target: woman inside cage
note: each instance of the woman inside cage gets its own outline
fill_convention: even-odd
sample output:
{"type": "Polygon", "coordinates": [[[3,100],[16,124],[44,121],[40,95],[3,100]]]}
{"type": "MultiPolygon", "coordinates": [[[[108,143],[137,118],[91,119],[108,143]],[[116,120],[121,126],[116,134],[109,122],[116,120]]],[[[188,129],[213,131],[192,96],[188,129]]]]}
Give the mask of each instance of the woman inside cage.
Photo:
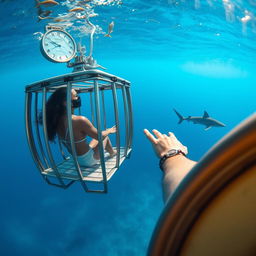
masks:
{"type": "MultiPolygon", "coordinates": [[[[91,167],[99,163],[100,155],[99,150],[98,135],[98,131],[93,125],[86,117],[82,116],[74,115],[74,109],[81,107],[81,100],[75,89],[72,89],[71,93],[72,107],[72,123],[75,147],[77,156],[78,162],[81,166],[91,167]],[[88,136],[92,138],[90,143],[87,142],[86,137],[88,136]]],[[[66,108],[67,102],[67,90],[65,86],[56,90],[49,98],[46,104],[46,122],[47,126],[48,138],[50,141],[54,141],[55,137],[59,136],[60,140],[71,154],[71,149],[68,125],[68,120],[66,108]]],[[[116,128],[114,125],[113,127],[102,131],[103,147],[110,154],[110,158],[116,155],[116,150],[113,149],[111,142],[108,136],[109,134],[116,133],[116,128]]]]}

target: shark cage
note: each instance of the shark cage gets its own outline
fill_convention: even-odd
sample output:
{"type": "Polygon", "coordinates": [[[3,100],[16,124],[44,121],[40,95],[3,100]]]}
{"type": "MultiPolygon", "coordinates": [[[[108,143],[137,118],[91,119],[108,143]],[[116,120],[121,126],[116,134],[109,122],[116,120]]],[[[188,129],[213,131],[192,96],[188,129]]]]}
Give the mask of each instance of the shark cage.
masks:
{"type": "Polygon", "coordinates": [[[26,96],[25,101],[25,112],[26,132],[28,143],[33,159],[43,178],[48,184],[63,188],[67,188],[76,181],[80,182],[85,192],[92,192],[107,193],[108,189],[108,182],[124,161],[125,159],[129,157],[132,149],[133,126],[132,105],[130,87],[130,82],[118,77],[97,69],[83,70],[59,76],[54,77],[28,85],[25,89],[26,96]],[[83,115],[89,117],[96,128],[97,127],[100,158],[100,164],[90,167],[85,167],[80,165],[77,158],[77,154],[75,146],[72,119],[71,90],[76,89],[85,104],[78,109],[79,115],[83,115]],[[68,124],[69,141],[71,150],[67,150],[58,137],[53,144],[49,141],[47,131],[47,119],[46,106],[47,100],[51,94],[61,87],[66,88],[66,94],[67,100],[66,109],[68,124]],[[110,158],[104,151],[102,136],[102,131],[107,128],[108,122],[111,125],[116,125],[116,131],[111,140],[117,152],[116,156],[110,158]]]}

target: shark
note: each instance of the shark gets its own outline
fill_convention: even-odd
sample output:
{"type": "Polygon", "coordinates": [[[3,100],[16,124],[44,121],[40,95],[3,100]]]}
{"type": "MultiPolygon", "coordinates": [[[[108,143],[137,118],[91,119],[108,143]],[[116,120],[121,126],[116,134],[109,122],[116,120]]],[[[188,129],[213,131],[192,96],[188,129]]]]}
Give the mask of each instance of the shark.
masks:
{"type": "Polygon", "coordinates": [[[183,117],[179,112],[174,109],[173,109],[175,113],[176,113],[179,118],[179,120],[178,124],[179,124],[184,120],[188,120],[186,121],[191,122],[195,124],[200,124],[205,126],[205,131],[209,130],[212,127],[225,127],[226,125],[219,121],[215,119],[211,118],[207,112],[208,111],[204,111],[204,112],[203,116],[193,116],[183,117]]]}

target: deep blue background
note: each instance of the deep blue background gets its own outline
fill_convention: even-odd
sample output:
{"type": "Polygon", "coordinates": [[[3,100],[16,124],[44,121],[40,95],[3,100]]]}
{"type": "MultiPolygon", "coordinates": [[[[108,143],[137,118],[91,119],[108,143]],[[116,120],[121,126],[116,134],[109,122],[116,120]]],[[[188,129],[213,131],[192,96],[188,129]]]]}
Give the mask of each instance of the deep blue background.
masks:
{"type": "MultiPolygon", "coordinates": [[[[167,36],[173,23],[166,19],[164,9],[156,15],[153,8],[159,3],[151,1],[151,7],[146,0],[131,3],[128,7],[136,9],[141,14],[135,18],[148,20],[150,10],[160,21],[156,31],[156,22],[152,22],[151,26],[146,30],[148,23],[142,24],[146,34],[139,33],[133,23],[119,25],[127,29],[126,33],[117,27],[118,43],[113,33],[113,41],[104,41],[105,49],[101,45],[103,38],[96,41],[95,55],[100,64],[108,68],[107,72],[112,73],[131,81],[134,113],[134,139],[131,159],[127,160],[109,182],[109,193],[105,195],[85,194],[79,184],[75,184],[68,191],[49,186],[43,181],[31,158],[25,135],[24,112],[24,89],[27,84],[49,77],[62,74],[68,71],[64,64],[54,64],[46,61],[40,54],[37,41],[32,39],[32,33],[37,30],[26,21],[28,34],[26,39],[17,33],[13,34],[9,28],[22,22],[22,15],[3,15],[6,21],[2,28],[1,51],[2,55],[1,64],[1,124],[0,128],[1,140],[0,218],[0,255],[10,256],[23,255],[61,255],[116,256],[145,255],[150,236],[163,207],[161,188],[161,173],[158,167],[158,161],[143,133],[144,128],[151,129],[155,128],[165,133],[172,131],[189,149],[189,157],[194,160],[199,160],[210,147],[239,123],[255,111],[255,64],[252,60],[254,43],[251,39],[255,37],[253,32],[243,35],[239,24],[226,23],[223,17],[223,9],[207,8],[208,27],[217,27],[213,34],[223,30],[224,38],[220,38],[220,45],[212,40],[208,30],[199,32],[207,37],[193,43],[194,48],[188,45],[189,40],[195,39],[198,32],[192,25],[197,22],[193,19],[188,20],[184,19],[184,24],[190,25],[189,34],[179,34],[179,28],[174,29],[174,38],[167,36]],[[200,116],[206,109],[210,116],[226,124],[225,128],[213,128],[204,132],[204,127],[185,122],[177,124],[178,119],[173,110],[175,107],[183,116],[193,115],[200,116]],[[233,28],[237,33],[237,40],[245,44],[239,48],[233,45],[234,33],[229,33],[233,28]],[[230,48],[225,49],[221,46],[230,40],[230,48]],[[17,49],[13,47],[16,38],[17,49]],[[212,17],[218,19],[213,24],[212,17]],[[130,40],[128,36],[134,37],[134,41],[130,40]],[[165,48],[170,43],[169,51],[165,48]],[[109,53],[112,48],[113,54],[109,53]]],[[[169,5],[165,12],[176,21],[182,16],[191,17],[197,12],[191,5],[182,10],[169,5]]],[[[33,13],[33,6],[23,7],[27,13],[33,13]]],[[[8,8],[7,1],[3,1],[0,6],[8,8]]],[[[115,9],[117,17],[123,9],[115,9]]],[[[12,5],[13,10],[18,12],[19,8],[12,5]]],[[[201,14],[205,8],[196,10],[201,14]]],[[[166,2],[161,8],[167,8],[166,2]]],[[[200,23],[201,16],[197,15],[200,23]]]]}

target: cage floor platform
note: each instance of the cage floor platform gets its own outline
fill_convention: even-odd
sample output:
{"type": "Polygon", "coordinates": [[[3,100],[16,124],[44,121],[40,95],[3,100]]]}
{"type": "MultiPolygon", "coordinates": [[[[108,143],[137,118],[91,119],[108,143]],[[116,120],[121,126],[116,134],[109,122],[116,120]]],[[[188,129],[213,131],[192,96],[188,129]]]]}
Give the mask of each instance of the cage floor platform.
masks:
{"type": "MultiPolygon", "coordinates": [[[[77,171],[72,157],[68,158],[70,159],[65,160],[59,164],[57,166],[60,175],[62,179],[76,180],[80,180],[80,178],[77,171]]],[[[82,172],[83,178],[84,181],[99,182],[103,182],[103,178],[102,169],[100,164],[98,164],[92,167],[86,167],[80,166],[82,172]]],[[[105,155],[105,163],[107,180],[109,180],[113,175],[116,171],[118,169],[116,165],[116,156],[110,158],[107,152],[105,155]]],[[[55,171],[51,168],[48,168],[41,173],[44,175],[50,176],[52,177],[56,177],[55,171]]],[[[124,148],[120,148],[120,158],[119,167],[125,159],[125,150],[124,148]]],[[[131,150],[128,150],[127,154],[128,156],[131,150]]]]}

